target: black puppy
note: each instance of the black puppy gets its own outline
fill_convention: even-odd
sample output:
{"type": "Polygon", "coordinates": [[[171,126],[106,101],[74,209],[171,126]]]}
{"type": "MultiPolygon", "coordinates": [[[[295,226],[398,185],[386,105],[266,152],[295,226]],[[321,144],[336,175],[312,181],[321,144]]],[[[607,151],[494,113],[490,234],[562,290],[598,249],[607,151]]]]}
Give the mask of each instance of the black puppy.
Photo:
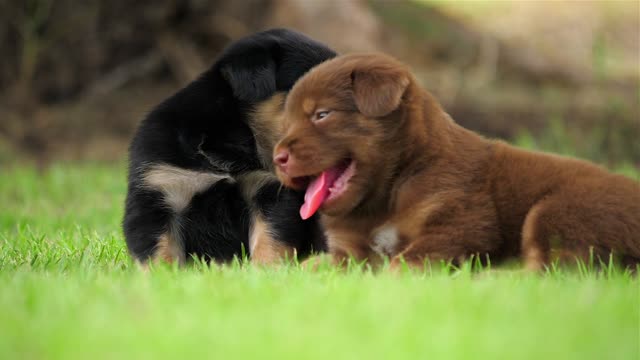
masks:
{"type": "Polygon", "coordinates": [[[286,93],[300,76],[316,65],[336,55],[331,49],[301,34],[286,29],[274,29],[249,36],[230,45],[211,68],[190,84],[160,104],[142,121],[131,143],[128,190],[123,227],[128,247],[133,257],[142,263],[155,259],[183,263],[192,256],[222,262],[247,253],[255,262],[268,263],[289,256],[303,257],[313,250],[324,250],[324,243],[316,222],[302,222],[297,213],[302,201],[302,195],[283,188],[272,174],[271,155],[273,145],[280,135],[278,121],[286,93]]]}

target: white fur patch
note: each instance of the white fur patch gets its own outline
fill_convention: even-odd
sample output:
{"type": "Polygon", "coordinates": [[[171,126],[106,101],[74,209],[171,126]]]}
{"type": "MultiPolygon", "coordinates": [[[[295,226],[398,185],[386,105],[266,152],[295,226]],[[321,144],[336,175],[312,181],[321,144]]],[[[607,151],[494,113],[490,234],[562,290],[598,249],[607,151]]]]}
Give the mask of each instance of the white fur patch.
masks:
{"type": "Polygon", "coordinates": [[[393,226],[383,226],[375,231],[373,237],[373,241],[371,247],[375,252],[382,256],[391,256],[395,255],[399,241],[397,229],[393,226]]]}
{"type": "Polygon", "coordinates": [[[168,165],[163,164],[161,165],[152,165],[146,172],[144,176],[144,183],[150,188],[162,192],[164,196],[165,203],[175,212],[180,212],[186,208],[195,194],[199,193],[207,189],[219,181],[225,179],[232,179],[227,175],[215,174],[184,169],[168,165]]]}

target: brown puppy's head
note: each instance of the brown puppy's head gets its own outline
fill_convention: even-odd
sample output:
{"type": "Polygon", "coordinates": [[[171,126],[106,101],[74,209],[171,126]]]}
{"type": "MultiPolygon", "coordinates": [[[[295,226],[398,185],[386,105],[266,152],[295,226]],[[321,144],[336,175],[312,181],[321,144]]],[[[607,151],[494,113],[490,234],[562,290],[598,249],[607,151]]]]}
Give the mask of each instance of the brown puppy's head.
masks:
{"type": "Polygon", "coordinates": [[[301,217],[310,217],[319,207],[326,214],[335,216],[348,213],[370,199],[374,199],[379,191],[388,191],[389,180],[393,177],[394,166],[403,150],[403,144],[406,126],[407,92],[414,80],[405,66],[390,57],[378,54],[358,54],[342,56],[325,62],[315,67],[298,81],[287,97],[284,116],[285,137],[278,143],[274,151],[274,160],[278,177],[286,186],[298,189],[307,189],[305,204],[301,210],[301,217]]]}

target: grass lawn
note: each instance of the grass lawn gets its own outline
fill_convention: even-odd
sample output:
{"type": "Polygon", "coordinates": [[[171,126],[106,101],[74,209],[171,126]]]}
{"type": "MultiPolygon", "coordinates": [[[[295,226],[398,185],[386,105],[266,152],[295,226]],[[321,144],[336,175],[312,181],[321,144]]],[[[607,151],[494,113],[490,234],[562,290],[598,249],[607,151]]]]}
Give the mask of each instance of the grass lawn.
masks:
{"type": "Polygon", "coordinates": [[[125,166],[57,165],[40,175],[30,168],[1,168],[0,185],[0,359],[194,358],[309,359],[457,359],[640,359],[640,290],[638,279],[618,270],[607,272],[557,270],[542,276],[513,271],[473,273],[467,268],[450,274],[437,271],[429,275],[408,274],[392,275],[355,271],[339,273],[326,268],[314,273],[292,266],[268,270],[234,264],[223,268],[196,266],[185,269],[158,267],[148,274],[141,273],[128,258],[120,228],[125,188],[125,166]]]}

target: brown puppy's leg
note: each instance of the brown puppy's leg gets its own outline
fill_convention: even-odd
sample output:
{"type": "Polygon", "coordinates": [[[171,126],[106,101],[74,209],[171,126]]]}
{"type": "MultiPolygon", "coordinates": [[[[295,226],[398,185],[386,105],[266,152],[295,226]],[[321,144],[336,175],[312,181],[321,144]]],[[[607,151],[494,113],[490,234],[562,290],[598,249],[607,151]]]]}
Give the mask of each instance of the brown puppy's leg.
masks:
{"type": "Polygon", "coordinates": [[[363,231],[362,232],[355,229],[343,229],[337,230],[332,233],[332,238],[328,239],[329,252],[331,256],[331,263],[336,266],[346,268],[349,264],[351,260],[357,263],[365,262],[369,265],[376,267],[379,262],[379,256],[372,251],[367,237],[362,235],[363,231]]]}
{"type": "Polygon", "coordinates": [[[632,202],[640,199],[631,199],[618,196],[613,189],[606,193],[596,188],[583,188],[580,192],[574,191],[563,192],[544,199],[533,206],[525,218],[522,234],[522,253],[526,268],[533,270],[541,270],[549,263],[552,250],[565,255],[560,260],[574,261],[577,259],[588,262],[591,256],[597,261],[607,262],[610,254],[628,255],[636,258],[640,256],[640,206],[632,202]]]}
{"type": "Polygon", "coordinates": [[[558,255],[557,259],[563,263],[579,261],[588,262],[591,255],[597,260],[607,261],[609,252],[601,243],[603,236],[608,236],[616,232],[607,229],[610,225],[599,221],[598,217],[588,217],[589,211],[584,211],[588,203],[580,207],[563,195],[546,199],[532,207],[526,217],[523,225],[522,238],[522,255],[526,269],[536,271],[544,270],[550,263],[552,259],[552,252],[558,255]]]}
{"type": "Polygon", "coordinates": [[[329,264],[334,267],[341,269],[347,269],[351,261],[358,263],[365,262],[369,265],[374,266],[378,264],[378,257],[371,249],[368,244],[367,237],[362,236],[361,232],[350,230],[341,229],[333,234],[333,238],[328,239],[328,260],[326,255],[321,255],[313,256],[302,263],[302,267],[315,270],[322,264],[329,264]]]}
{"type": "Polygon", "coordinates": [[[410,245],[399,254],[395,256],[391,259],[390,270],[397,270],[406,265],[411,269],[422,271],[427,270],[431,263],[436,263],[440,261],[449,261],[453,260],[462,262],[467,258],[470,253],[468,248],[461,246],[451,244],[451,237],[444,235],[431,234],[426,237],[417,241],[413,241],[410,245]]]}
{"type": "Polygon", "coordinates": [[[367,252],[361,249],[356,249],[355,247],[351,247],[349,250],[341,249],[333,249],[331,252],[331,261],[333,265],[344,268],[348,267],[350,261],[354,261],[357,263],[365,262],[372,265],[376,262],[371,260],[367,252]]]}
{"type": "MultiPolygon", "coordinates": [[[[525,218],[522,234],[522,256],[526,270],[541,271],[548,267],[553,257],[563,263],[568,263],[578,261],[588,262],[591,256],[596,260],[607,261],[610,252],[598,244],[598,232],[593,223],[588,222],[568,210],[566,204],[548,199],[533,206],[525,218]]],[[[607,224],[599,224],[606,228],[607,224]]],[[[597,218],[592,220],[597,222],[597,218]]]]}
{"type": "Polygon", "coordinates": [[[400,266],[404,263],[419,270],[424,270],[427,262],[452,261],[456,264],[460,264],[474,255],[484,256],[495,252],[503,246],[502,240],[499,234],[495,212],[492,206],[486,206],[492,202],[484,197],[473,196],[471,197],[450,197],[439,202],[442,206],[431,213],[431,219],[423,226],[412,226],[411,228],[421,229],[416,234],[407,234],[406,247],[399,252],[391,261],[391,268],[400,266]]]}
{"type": "Polygon", "coordinates": [[[328,265],[334,267],[342,268],[341,263],[335,263],[335,258],[328,254],[318,254],[310,257],[304,260],[301,264],[302,268],[307,269],[313,271],[317,271],[321,265],[328,265]]]}
{"type": "Polygon", "coordinates": [[[522,256],[526,270],[538,271],[543,270],[549,264],[550,252],[551,247],[549,242],[552,236],[559,236],[551,226],[547,216],[552,206],[549,200],[538,203],[531,208],[527,214],[523,227],[522,234],[522,256]]]}
{"type": "Polygon", "coordinates": [[[302,262],[302,267],[314,271],[318,269],[323,264],[328,264],[341,270],[346,270],[353,259],[356,263],[365,262],[370,265],[375,265],[376,261],[371,261],[367,256],[365,251],[359,250],[352,248],[348,251],[344,249],[338,249],[334,247],[334,248],[330,250],[330,255],[316,255],[309,258],[302,262]]]}
{"type": "Polygon", "coordinates": [[[443,226],[424,228],[425,235],[417,239],[410,241],[408,246],[391,260],[391,269],[396,269],[405,264],[417,270],[425,270],[432,262],[447,261],[453,261],[460,264],[473,255],[478,255],[483,256],[490,253],[496,249],[500,242],[496,240],[493,232],[488,232],[481,228],[461,225],[457,226],[450,225],[448,226],[443,226]]]}

